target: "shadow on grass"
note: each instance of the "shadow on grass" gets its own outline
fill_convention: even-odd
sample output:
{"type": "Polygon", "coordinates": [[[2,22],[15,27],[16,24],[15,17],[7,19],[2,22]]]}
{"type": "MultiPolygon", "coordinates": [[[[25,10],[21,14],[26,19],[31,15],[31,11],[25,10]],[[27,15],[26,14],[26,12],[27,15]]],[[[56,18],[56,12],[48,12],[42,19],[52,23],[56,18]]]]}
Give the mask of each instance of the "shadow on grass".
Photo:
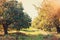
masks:
{"type": "Polygon", "coordinates": [[[0,40],[60,40],[60,38],[55,37],[57,36],[51,35],[45,35],[39,34],[41,35],[27,35],[23,33],[17,32],[15,33],[11,33],[7,35],[2,35],[0,36],[0,40]]]}

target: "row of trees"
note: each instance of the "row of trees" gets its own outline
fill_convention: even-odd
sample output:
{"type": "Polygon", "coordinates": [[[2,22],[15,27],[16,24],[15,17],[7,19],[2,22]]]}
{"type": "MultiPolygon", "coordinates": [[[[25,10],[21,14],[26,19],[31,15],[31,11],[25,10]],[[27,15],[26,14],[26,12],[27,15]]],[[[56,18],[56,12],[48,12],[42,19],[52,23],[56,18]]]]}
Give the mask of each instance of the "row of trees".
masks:
{"type": "Polygon", "coordinates": [[[3,4],[4,10],[1,11],[3,11],[1,15],[0,23],[3,25],[5,35],[6,34],[8,34],[7,30],[8,32],[8,27],[11,23],[14,27],[15,28],[18,30],[19,30],[23,28],[29,28],[31,24],[31,19],[29,15],[28,17],[28,14],[22,11],[25,9],[23,8],[22,3],[18,3],[18,1],[11,0],[11,1],[6,2],[3,4]]]}
{"type": "Polygon", "coordinates": [[[33,22],[32,21],[32,26],[39,29],[47,30],[52,31],[51,29],[53,28],[57,28],[56,29],[59,34],[60,30],[60,26],[59,28],[60,24],[60,20],[59,22],[60,15],[59,17],[60,13],[58,8],[55,8],[56,3],[52,3],[54,2],[51,0],[43,0],[41,7],[36,7],[38,10],[37,9],[38,13],[38,18],[37,16],[33,22]],[[53,4],[54,4],[54,5],[53,6],[53,4]],[[56,12],[56,10],[57,10],[57,11],[56,12]]]}

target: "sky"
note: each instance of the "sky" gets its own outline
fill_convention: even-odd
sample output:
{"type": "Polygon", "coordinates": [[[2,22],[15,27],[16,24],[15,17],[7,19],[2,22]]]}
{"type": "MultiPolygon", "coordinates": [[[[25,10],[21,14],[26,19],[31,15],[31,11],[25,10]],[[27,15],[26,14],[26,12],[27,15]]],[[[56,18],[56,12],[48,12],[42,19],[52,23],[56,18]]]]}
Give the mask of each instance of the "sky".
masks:
{"type": "Polygon", "coordinates": [[[38,14],[38,13],[34,6],[33,5],[34,3],[37,7],[38,6],[41,4],[42,0],[17,0],[20,2],[21,1],[23,4],[24,10],[27,14],[28,12],[28,14],[32,19],[33,20],[38,14]]]}

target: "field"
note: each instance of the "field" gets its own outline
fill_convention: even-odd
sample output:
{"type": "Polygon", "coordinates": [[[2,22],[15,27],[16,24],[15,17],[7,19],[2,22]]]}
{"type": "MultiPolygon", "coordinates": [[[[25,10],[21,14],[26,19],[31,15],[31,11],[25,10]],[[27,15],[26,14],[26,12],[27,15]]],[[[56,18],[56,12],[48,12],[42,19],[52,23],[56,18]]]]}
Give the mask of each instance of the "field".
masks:
{"type": "Polygon", "coordinates": [[[7,35],[2,35],[4,34],[0,35],[0,40],[60,40],[60,34],[47,32],[42,30],[31,28],[27,29],[22,29],[21,31],[17,32],[15,31],[17,30],[13,30],[7,31],[10,33],[7,35]]]}

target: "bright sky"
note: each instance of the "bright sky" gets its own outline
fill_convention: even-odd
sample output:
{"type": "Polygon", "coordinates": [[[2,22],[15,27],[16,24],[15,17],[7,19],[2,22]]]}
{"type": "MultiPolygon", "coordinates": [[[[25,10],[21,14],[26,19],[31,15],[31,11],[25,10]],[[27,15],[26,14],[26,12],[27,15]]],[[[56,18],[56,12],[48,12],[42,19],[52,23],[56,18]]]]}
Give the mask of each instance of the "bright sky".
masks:
{"type": "Polygon", "coordinates": [[[33,20],[38,14],[37,11],[33,5],[34,4],[38,6],[38,4],[39,6],[42,1],[43,0],[41,0],[19,0],[17,1],[22,1],[24,9],[25,9],[25,13],[26,11],[33,20]]]}

